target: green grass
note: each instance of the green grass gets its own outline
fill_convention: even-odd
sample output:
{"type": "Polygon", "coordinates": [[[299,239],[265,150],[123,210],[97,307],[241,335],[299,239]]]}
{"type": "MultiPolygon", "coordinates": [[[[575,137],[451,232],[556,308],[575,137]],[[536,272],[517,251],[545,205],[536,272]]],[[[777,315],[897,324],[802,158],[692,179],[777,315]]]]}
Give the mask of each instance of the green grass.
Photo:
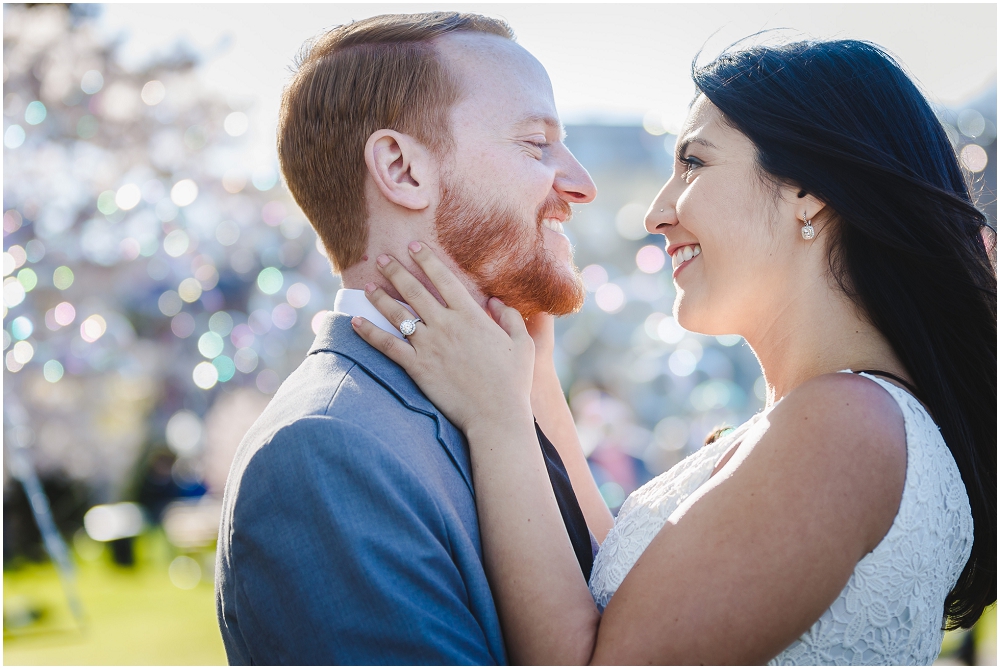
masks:
{"type": "MultiPolygon", "coordinates": [[[[168,574],[169,563],[177,554],[158,531],[140,537],[136,544],[136,567],[129,569],[113,566],[106,551],[95,551],[88,560],[77,559],[78,590],[86,616],[82,630],[73,619],[55,569],[51,564],[28,564],[4,571],[4,665],[222,665],[227,663],[216,619],[208,551],[194,556],[205,564],[202,581],[189,590],[174,586],[168,574]],[[16,624],[30,610],[38,619],[28,624],[16,624]]],[[[990,608],[975,629],[979,649],[978,664],[996,664],[996,607],[990,608]]],[[[958,633],[947,633],[940,662],[947,665],[960,640],[958,633]]]]}
{"type": "Polygon", "coordinates": [[[4,571],[4,665],[221,665],[227,662],[216,620],[211,572],[204,568],[202,581],[191,589],[179,589],[168,577],[168,567],[175,554],[159,533],[141,537],[136,546],[137,566],[129,569],[114,566],[105,551],[88,561],[78,560],[78,588],[85,614],[82,630],[73,619],[55,569],[51,564],[30,564],[4,571]],[[34,611],[35,622],[24,624],[26,611],[34,611]]]}

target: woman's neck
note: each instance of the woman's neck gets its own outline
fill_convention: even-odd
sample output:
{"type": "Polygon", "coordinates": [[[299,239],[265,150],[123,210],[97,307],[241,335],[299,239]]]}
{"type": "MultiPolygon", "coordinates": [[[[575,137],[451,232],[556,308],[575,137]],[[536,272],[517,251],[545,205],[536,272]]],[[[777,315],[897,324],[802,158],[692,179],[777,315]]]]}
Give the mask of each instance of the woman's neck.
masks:
{"type": "Polygon", "coordinates": [[[850,299],[841,290],[817,283],[785,302],[776,315],[745,337],[761,364],[767,389],[767,402],[769,406],[789,393],[797,386],[814,377],[846,369],[880,369],[910,380],[907,373],[884,336],[861,315],[850,299]]]}

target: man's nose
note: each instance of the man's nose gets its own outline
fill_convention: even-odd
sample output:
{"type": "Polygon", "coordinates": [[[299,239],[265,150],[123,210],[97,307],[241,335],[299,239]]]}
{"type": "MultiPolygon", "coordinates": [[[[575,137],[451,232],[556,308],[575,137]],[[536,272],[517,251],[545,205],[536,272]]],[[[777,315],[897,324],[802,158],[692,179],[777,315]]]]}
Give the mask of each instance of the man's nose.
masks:
{"type": "Polygon", "coordinates": [[[597,193],[597,188],[587,171],[564,145],[560,145],[562,149],[557,165],[557,169],[553,187],[567,202],[582,204],[593,201],[597,193]]]}
{"type": "Polygon", "coordinates": [[[650,206],[645,216],[644,223],[647,232],[651,234],[666,234],[667,230],[677,223],[676,208],[676,198],[671,197],[670,187],[673,180],[672,178],[663,187],[650,206]]]}

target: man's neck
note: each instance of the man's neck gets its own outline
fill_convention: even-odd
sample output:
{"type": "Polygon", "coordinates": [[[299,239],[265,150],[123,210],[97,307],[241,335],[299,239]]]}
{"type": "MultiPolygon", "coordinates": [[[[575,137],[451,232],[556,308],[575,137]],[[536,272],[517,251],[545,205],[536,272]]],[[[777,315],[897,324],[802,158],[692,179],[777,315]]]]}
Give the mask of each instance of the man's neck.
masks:
{"type": "MultiPolygon", "coordinates": [[[[378,256],[383,253],[395,258],[430,292],[441,302],[445,302],[426,275],[412,259],[403,244],[401,251],[374,250],[370,248],[362,260],[341,272],[341,280],[344,288],[362,290],[369,282],[381,288],[392,297],[400,302],[406,302],[393,285],[381,272],[376,264],[378,256]]],[[[487,299],[467,274],[458,268],[447,255],[437,248],[430,246],[438,258],[442,260],[466,288],[477,303],[485,309],[487,299]]]]}

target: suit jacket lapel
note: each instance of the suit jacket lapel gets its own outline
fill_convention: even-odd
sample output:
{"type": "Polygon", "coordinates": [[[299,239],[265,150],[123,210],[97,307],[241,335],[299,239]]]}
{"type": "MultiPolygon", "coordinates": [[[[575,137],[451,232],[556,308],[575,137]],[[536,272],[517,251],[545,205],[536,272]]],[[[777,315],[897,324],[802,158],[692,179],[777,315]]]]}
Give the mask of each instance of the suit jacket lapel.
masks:
{"type": "Polygon", "coordinates": [[[438,439],[461,474],[470,490],[474,495],[468,449],[464,436],[427,398],[402,368],[369,345],[354,332],[348,315],[332,312],[326,318],[309,351],[309,355],[320,352],[331,352],[351,359],[394,395],[409,409],[432,417],[435,421],[438,439]]]}

